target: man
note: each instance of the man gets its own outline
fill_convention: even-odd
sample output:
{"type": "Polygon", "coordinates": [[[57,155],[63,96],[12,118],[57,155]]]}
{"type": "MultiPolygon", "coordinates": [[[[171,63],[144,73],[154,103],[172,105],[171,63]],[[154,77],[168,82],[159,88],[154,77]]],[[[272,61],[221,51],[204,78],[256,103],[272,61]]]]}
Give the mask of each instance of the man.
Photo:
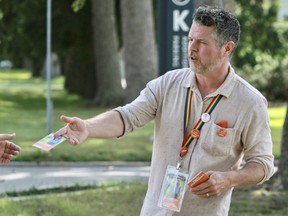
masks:
{"type": "Polygon", "coordinates": [[[20,153],[21,148],[17,145],[9,141],[16,137],[16,135],[14,134],[0,134],[0,163],[5,164],[5,163],[9,163],[12,159],[12,158],[20,153]]]}
{"type": "Polygon", "coordinates": [[[269,179],[273,173],[273,163],[272,146],[266,100],[259,92],[236,74],[229,61],[238,43],[240,32],[240,26],[238,20],[231,14],[219,8],[201,7],[193,13],[193,21],[189,34],[189,45],[188,49],[190,68],[176,70],[168,72],[164,75],[148,83],[137,99],[131,103],[86,120],[61,116],[61,120],[68,124],[58,131],[55,136],[65,135],[69,138],[69,142],[74,145],[81,143],[89,137],[102,138],[122,137],[154,119],[155,123],[154,141],[148,190],[141,211],[141,216],[184,215],[223,216],[228,215],[233,187],[259,184],[269,179]],[[186,191],[180,212],[175,212],[164,207],[159,207],[163,202],[161,189],[170,167],[173,171],[168,175],[173,175],[178,172],[188,173],[189,181],[202,170],[210,177],[208,181],[186,191]],[[246,164],[239,167],[243,157],[246,164]]]}

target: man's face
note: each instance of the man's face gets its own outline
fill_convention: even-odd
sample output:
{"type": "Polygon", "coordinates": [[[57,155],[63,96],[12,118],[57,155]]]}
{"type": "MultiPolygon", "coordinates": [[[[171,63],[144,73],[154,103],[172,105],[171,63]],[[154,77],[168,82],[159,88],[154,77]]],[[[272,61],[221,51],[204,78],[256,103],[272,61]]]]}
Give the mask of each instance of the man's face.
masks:
{"type": "Polygon", "coordinates": [[[188,53],[190,68],[196,73],[206,74],[212,71],[218,67],[220,67],[225,60],[223,54],[223,49],[218,46],[215,39],[214,31],[214,27],[208,27],[194,22],[191,27],[189,34],[188,53]]]}

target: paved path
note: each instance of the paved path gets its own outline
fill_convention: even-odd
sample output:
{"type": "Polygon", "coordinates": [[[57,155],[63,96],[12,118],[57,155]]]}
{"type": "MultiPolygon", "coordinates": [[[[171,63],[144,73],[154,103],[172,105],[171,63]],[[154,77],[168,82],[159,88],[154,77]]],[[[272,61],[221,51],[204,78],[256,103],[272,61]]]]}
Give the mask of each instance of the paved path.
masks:
{"type": "Polygon", "coordinates": [[[18,163],[13,162],[7,165],[0,165],[0,195],[6,192],[25,191],[35,188],[39,190],[64,186],[87,185],[109,181],[147,181],[150,173],[150,163],[142,162],[100,162],[78,163],[52,162],[36,164],[38,163],[18,163]]]}
{"type": "MultiPolygon", "coordinates": [[[[74,163],[66,162],[41,162],[40,164],[32,162],[13,162],[7,165],[0,165],[0,195],[6,192],[15,192],[27,191],[34,188],[39,190],[46,189],[79,185],[83,186],[110,181],[138,181],[147,182],[150,172],[150,163],[146,162],[87,162],[89,163],[81,162],[74,163]]],[[[277,170],[277,166],[275,166],[275,173],[277,170]]]]}

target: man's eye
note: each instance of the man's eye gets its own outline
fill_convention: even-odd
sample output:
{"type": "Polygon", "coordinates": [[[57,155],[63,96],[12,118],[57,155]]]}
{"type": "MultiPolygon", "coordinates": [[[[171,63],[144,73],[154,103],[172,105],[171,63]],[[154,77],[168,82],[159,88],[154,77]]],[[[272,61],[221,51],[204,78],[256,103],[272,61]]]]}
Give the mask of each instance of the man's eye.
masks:
{"type": "Polygon", "coordinates": [[[201,44],[207,45],[207,42],[203,41],[199,41],[200,45],[201,44]]]}

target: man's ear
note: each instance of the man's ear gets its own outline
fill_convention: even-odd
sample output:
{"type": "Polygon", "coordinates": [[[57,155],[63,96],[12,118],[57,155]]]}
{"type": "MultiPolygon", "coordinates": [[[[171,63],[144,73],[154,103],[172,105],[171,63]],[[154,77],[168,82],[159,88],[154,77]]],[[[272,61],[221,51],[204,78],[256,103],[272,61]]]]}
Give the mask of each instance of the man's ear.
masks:
{"type": "Polygon", "coordinates": [[[232,41],[230,41],[225,44],[227,45],[224,45],[225,52],[229,57],[231,55],[235,47],[235,43],[232,41]]]}

